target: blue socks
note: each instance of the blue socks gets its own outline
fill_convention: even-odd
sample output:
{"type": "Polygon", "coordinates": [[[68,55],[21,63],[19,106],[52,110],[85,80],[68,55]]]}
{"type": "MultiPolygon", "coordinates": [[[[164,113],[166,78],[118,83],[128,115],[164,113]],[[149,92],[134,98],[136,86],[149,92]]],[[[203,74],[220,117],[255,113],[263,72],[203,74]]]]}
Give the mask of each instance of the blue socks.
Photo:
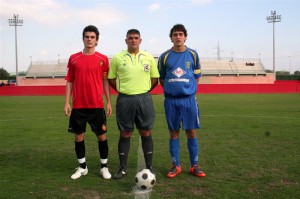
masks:
{"type": "Polygon", "coordinates": [[[169,142],[169,146],[171,147],[169,147],[172,160],[172,163],[175,164],[175,165],[180,167],[180,144],[179,139],[170,139],[169,142]]]}
{"type": "MultiPolygon", "coordinates": [[[[190,157],[190,162],[191,166],[198,164],[198,149],[199,151],[198,143],[198,139],[196,138],[189,138],[187,143],[190,157]]],[[[169,142],[171,158],[172,158],[172,163],[176,165],[176,166],[180,166],[180,144],[179,139],[170,139],[169,142]]]]}
{"type": "Polygon", "coordinates": [[[198,151],[199,147],[198,146],[198,142],[197,138],[189,138],[188,141],[188,147],[190,158],[191,167],[192,166],[198,164],[198,151]]]}

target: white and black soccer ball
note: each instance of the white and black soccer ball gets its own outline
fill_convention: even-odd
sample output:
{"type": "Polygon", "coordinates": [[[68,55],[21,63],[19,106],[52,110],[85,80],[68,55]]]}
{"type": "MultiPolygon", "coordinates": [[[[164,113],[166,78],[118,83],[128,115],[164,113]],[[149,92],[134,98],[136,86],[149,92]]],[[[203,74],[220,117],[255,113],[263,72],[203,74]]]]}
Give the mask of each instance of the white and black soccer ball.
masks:
{"type": "Polygon", "coordinates": [[[155,185],[156,181],[156,176],[148,169],[143,169],[136,174],[135,178],[136,186],[141,189],[144,190],[152,188],[155,185]]]}

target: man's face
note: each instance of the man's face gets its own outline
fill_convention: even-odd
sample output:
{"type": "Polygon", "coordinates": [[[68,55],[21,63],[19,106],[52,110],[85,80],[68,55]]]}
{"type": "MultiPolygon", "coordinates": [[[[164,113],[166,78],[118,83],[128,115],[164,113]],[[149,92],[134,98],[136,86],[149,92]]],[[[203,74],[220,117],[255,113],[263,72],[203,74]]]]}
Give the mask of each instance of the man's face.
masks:
{"type": "Polygon", "coordinates": [[[183,31],[176,31],[172,33],[171,39],[172,43],[176,46],[180,46],[184,45],[186,38],[186,37],[183,31]]]}
{"type": "Polygon", "coordinates": [[[97,44],[96,34],[93,32],[85,32],[85,35],[83,39],[84,45],[87,48],[94,48],[97,44]]]}
{"type": "Polygon", "coordinates": [[[141,39],[139,34],[129,34],[125,40],[126,43],[128,47],[128,49],[133,50],[139,49],[139,45],[141,44],[142,39],[141,39]]]}

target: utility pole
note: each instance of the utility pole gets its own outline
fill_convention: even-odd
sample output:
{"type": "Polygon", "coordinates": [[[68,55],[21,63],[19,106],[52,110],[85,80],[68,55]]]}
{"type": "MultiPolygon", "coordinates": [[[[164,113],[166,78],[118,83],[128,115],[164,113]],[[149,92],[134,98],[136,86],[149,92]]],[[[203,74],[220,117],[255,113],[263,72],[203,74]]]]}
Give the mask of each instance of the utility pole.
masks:
{"type": "Polygon", "coordinates": [[[289,72],[291,76],[291,56],[289,56],[289,72]]]}
{"type": "Polygon", "coordinates": [[[281,15],[276,15],[276,11],[271,11],[271,16],[267,16],[266,18],[268,22],[269,23],[273,23],[273,71],[275,79],[276,80],[275,64],[275,23],[277,22],[281,22],[281,15]]]}
{"type": "Polygon", "coordinates": [[[17,26],[22,26],[23,22],[23,20],[18,18],[18,15],[14,14],[13,18],[8,20],[9,22],[9,26],[15,26],[15,46],[16,62],[16,86],[18,86],[18,57],[17,42],[17,26]]]}
{"type": "Polygon", "coordinates": [[[217,60],[221,60],[220,53],[220,49],[219,42],[218,40],[217,53],[217,60]]]}

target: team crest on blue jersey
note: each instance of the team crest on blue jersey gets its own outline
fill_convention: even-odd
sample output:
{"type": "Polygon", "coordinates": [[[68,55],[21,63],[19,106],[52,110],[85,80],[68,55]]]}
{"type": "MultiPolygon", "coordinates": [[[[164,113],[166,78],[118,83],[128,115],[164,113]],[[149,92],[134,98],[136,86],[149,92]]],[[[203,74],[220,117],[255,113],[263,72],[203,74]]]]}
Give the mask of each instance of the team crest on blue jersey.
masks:
{"type": "Polygon", "coordinates": [[[179,78],[180,77],[184,75],[185,73],[186,75],[186,71],[185,71],[179,67],[172,72],[175,76],[179,78]]]}
{"type": "Polygon", "coordinates": [[[145,72],[149,72],[150,68],[149,70],[149,65],[147,64],[142,65],[144,66],[144,70],[145,72]]]}
{"type": "Polygon", "coordinates": [[[190,67],[191,62],[190,64],[190,62],[186,62],[186,68],[189,69],[190,67]]]}

